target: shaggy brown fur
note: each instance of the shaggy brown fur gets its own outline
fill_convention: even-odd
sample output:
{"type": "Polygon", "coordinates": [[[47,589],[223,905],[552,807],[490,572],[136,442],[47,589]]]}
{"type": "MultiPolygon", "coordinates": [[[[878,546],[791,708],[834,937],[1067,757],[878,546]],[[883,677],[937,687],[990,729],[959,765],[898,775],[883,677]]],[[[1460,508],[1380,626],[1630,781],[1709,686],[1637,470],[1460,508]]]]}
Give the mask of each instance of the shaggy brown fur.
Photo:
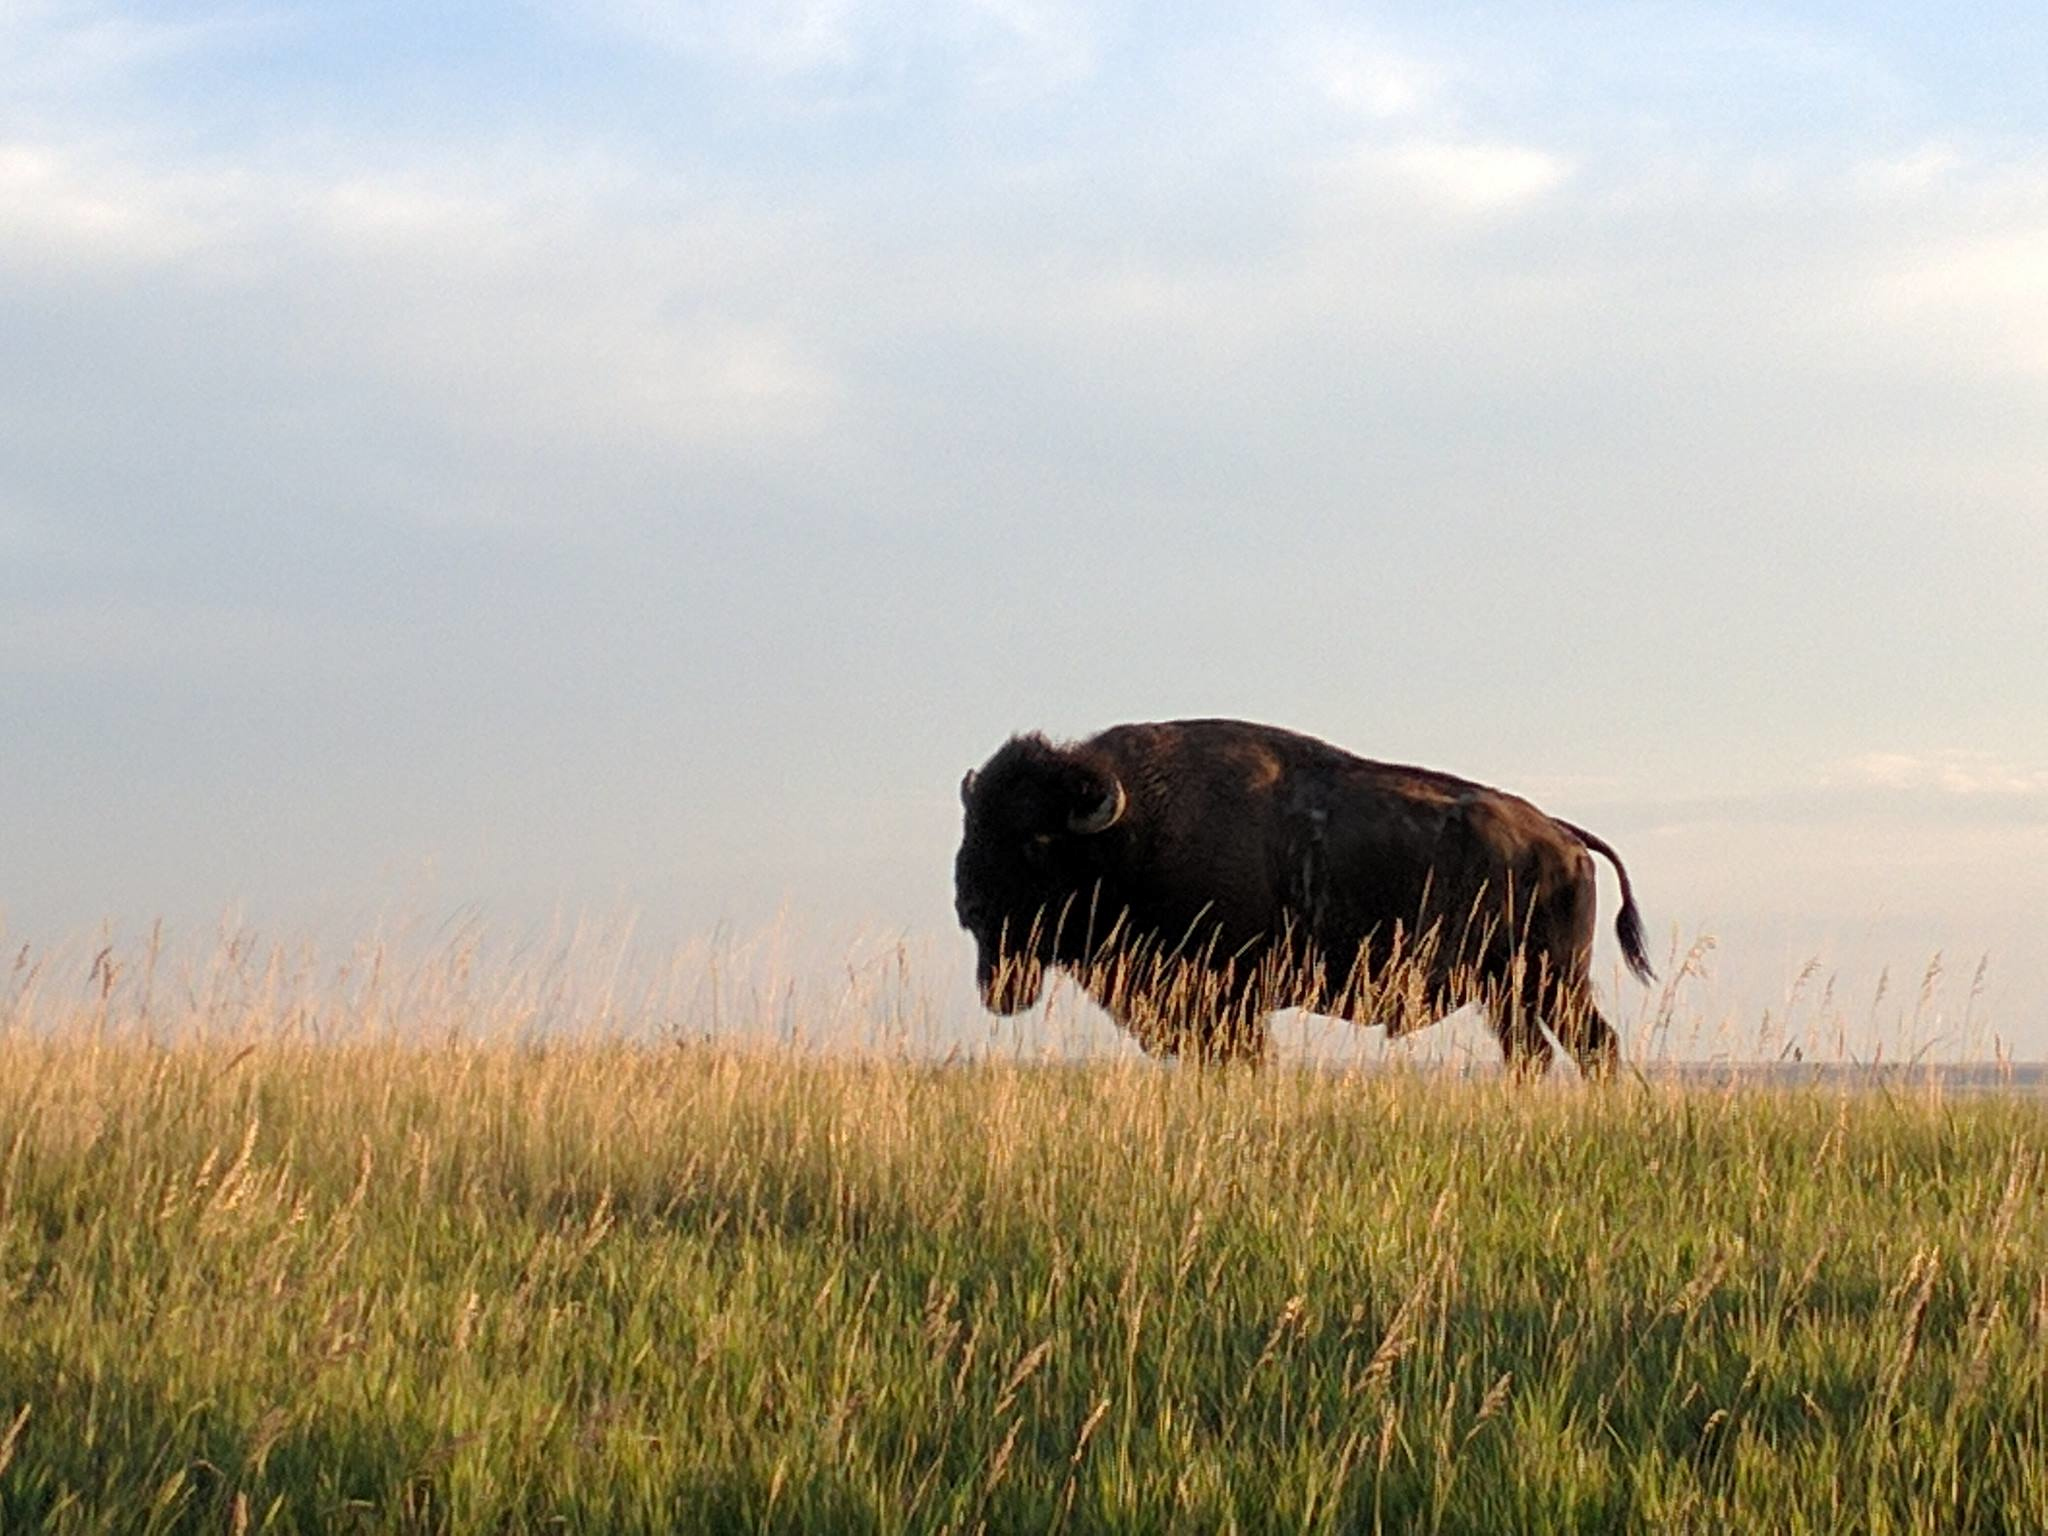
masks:
{"type": "Polygon", "coordinates": [[[1589,1072],[1612,1069],[1617,1041],[1592,1000],[1589,973],[1595,917],[1594,851],[1613,861],[1624,897],[1616,930],[1630,968],[1648,980],[1640,919],[1621,862],[1604,841],[1510,794],[1433,770],[1368,761],[1305,735],[1237,720],[1195,720],[1117,726],[1080,743],[1056,744],[1037,734],[1015,736],[961,783],[965,830],[955,866],[957,916],[978,942],[977,981],[991,1010],[1012,1013],[1037,1001],[1048,964],[1066,969],[1152,1052],[1226,1060],[1263,1054],[1268,1011],[1295,1006],[1406,1032],[1472,1002],[1483,1006],[1513,1067],[1539,1071],[1550,1064],[1547,1024],[1589,1072]]]}

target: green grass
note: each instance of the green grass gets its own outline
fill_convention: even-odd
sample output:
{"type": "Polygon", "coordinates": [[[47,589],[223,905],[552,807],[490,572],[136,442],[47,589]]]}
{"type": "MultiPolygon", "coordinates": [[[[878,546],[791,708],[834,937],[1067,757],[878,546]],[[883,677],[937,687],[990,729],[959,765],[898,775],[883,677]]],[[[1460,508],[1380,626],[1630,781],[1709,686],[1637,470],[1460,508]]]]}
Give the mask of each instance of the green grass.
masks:
{"type": "Polygon", "coordinates": [[[0,1029],[0,1530],[1607,1531],[1946,1532],[2048,1530],[2048,1227],[2042,1219],[2048,1110],[2032,1098],[1553,1084],[1530,1089],[1427,1073],[1197,1072],[1125,1065],[953,1065],[702,1047],[341,1040],[253,1012],[232,1038],[157,1044],[98,1024],[0,1029]]]}

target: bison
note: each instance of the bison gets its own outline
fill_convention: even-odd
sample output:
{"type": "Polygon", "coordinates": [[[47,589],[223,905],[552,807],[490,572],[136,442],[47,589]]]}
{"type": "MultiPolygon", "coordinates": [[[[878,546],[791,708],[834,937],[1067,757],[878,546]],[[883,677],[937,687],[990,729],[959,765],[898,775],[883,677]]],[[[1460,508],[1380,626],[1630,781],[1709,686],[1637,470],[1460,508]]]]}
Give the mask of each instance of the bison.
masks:
{"type": "Polygon", "coordinates": [[[1216,1062],[1264,1055],[1269,1011],[1292,1006],[1404,1032],[1478,1003],[1518,1075],[1549,1069],[1548,1026],[1590,1075],[1609,1073],[1617,1058],[1616,1034],[1594,1004],[1589,979],[1596,893],[1592,851],[1614,863],[1623,900],[1615,927],[1626,962],[1640,979],[1651,979],[1639,915],[1621,859],[1602,839],[1511,794],[1439,771],[1367,760],[1301,733],[1237,720],[1202,719],[1114,726],[1084,741],[1059,745],[1036,733],[1015,736],[961,782],[965,829],[955,864],[956,916],[977,942],[977,979],[985,1006],[1006,1015],[1034,1004],[1050,965],[1066,970],[1151,1053],[1216,1062]]]}

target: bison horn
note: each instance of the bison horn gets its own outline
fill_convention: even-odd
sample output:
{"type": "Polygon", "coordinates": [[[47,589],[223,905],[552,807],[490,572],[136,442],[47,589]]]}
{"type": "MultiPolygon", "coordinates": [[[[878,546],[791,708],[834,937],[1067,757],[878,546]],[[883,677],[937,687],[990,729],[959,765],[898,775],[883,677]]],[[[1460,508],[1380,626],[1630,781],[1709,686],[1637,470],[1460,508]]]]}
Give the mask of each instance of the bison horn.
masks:
{"type": "Polygon", "coordinates": [[[1069,819],[1070,830],[1081,835],[1094,835],[1105,831],[1116,823],[1123,815],[1127,802],[1126,792],[1120,782],[1112,779],[1108,790],[1099,803],[1085,813],[1074,813],[1069,819]]]}
{"type": "Polygon", "coordinates": [[[970,799],[978,776],[976,770],[970,769],[965,772],[960,784],[960,797],[964,807],[970,799]]]}

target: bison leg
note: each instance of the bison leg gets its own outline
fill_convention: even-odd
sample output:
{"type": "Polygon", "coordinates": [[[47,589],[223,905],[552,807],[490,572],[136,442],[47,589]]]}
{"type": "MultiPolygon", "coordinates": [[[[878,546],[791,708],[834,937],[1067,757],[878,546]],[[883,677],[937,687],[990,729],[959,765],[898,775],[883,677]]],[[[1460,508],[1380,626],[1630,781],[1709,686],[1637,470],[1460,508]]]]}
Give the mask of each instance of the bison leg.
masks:
{"type": "Polygon", "coordinates": [[[1238,1014],[1233,1011],[1218,1019],[1195,1040],[1191,1054],[1205,1065],[1228,1065],[1241,1063],[1256,1066],[1262,1064],[1267,1052],[1269,1033],[1267,1019],[1263,1013],[1247,1012],[1238,1014]]]}
{"type": "Polygon", "coordinates": [[[1589,983],[1583,979],[1556,980],[1549,975],[1547,963],[1540,965],[1509,994],[1514,1000],[1494,1018],[1511,1066],[1540,1049],[1541,1069],[1546,1069],[1554,1053],[1544,1032],[1546,1027],[1570,1052],[1584,1078],[1603,1080],[1612,1076],[1619,1062],[1618,1036],[1594,1004],[1589,983]]]}
{"type": "Polygon", "coordinates": [[[1553,1048],[1541,1029],[1537,1013],[1521,999],[1510,997],[1489,1005],[1486,1010],[1501,1044],[1505,1061],[1512,1076],[1519,1081],[1540,1077],[1549,1071],[1554,1055],[1553,1048]]]}
{"type": "Polygon", "coordinates": [[[1589,974],[1594,937],[1596,895],[1590,855],[1582,855],[1579,878],[1544,911],[1543,949],[1533,975],[1539,996],[1538,1013],[1572,1054],[1583,1075],[1590,1080],[1611,1077],[1620,1060],[1617,1034],[1595,1005],[1589,974]]]}
{"type": "Polygon", "coordinates": [[[1558,1034],[1571,1052],[1584,1078],[1605,1081],[1612,1077],[1619,1063],[1618,1037],[1612,1027],[1588,998],[1563,1009],[1558,1016],[1558,1034]]]}
{"type": "Polygon", "coordinates": [[[1269,1032],[1265,1014],[1226,1005],[1205,1016],[1190,1016],[1189,1010],[1126,1006],[1112,1011],[1114,1016],[1150,1057],[1166,1060],[1184,1058],[1204,1066],[1262,1062],[1267,1052],[1269,1032]]]}

